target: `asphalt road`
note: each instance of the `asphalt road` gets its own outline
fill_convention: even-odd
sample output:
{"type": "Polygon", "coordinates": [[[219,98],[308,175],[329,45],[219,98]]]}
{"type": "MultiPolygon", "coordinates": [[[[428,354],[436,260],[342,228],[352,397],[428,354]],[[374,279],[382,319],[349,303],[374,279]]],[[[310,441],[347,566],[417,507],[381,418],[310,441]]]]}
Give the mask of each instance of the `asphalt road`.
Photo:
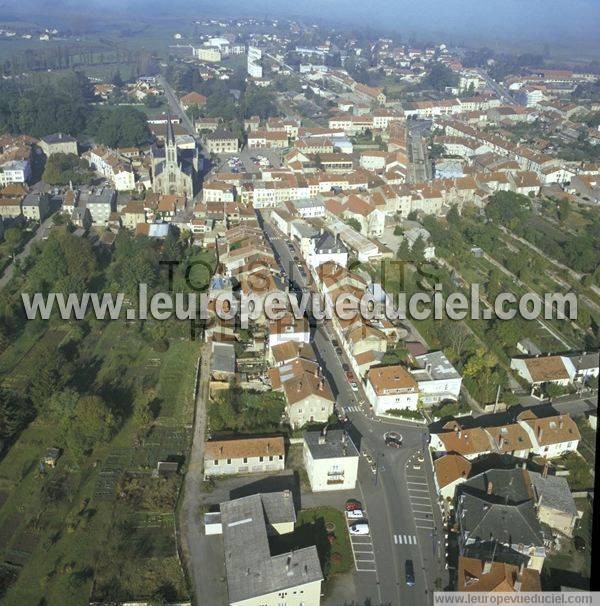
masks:
{"type": "Polygon", "coordinates": [[[223,573],[223,561],[221,557],[214,557],[211,551],[211,542],[204,532],[203,521],[199,508],[202,501],[201,488],[203,477],[203,453],[206,423],[206,408],[209,392],[210,344],[205,344],[202,351],[199,373],[199,386],[196,398],[193,439],[188,466],[184,479],[182,502],[178,514],[178,527],[180,538],[180,544],[189,578],[191,582],[195,599],[194,603],[206,606],[219,606],[227,602],[227,589],[222,581],[223,573]]]}
{"type": "Polygon", "coordinates": [[[172,114],[182,119],[182,125],[190,135],[194,137],[198,142],[198,135],[195,129],[192,121],[181,106],[174,90],[163,76],[159,76],[159,82],[164,91],[171,110],[172,114]]]}
{"type": "MultiPolygon", "coordinates": [[[[349,420],[347,430],[361,452],[367,452],[376,464],[376,472],[373,472],[365,457],[360,458],[358,478],[363,504],[368,512],[375,564],[375,571],[357,572],[357,588],[356,603],[377,606],[390,606],[409,602],[413,604],[431,604],[435,578],[444,578],[444,560],[440,558],[443,545],[443,531],[434,488],[431,464],[426,451],[427,427],[414,423],[374,418],[362,400],[366,401],[362,392],[357,395],[349,386],[342,366],[343,360],[336,354],[325,324],[313,326],[313,343],[321,365],[336,398],[336,406],[347,408],[349,420]],[[403,446],[398,449],[386,447],[383,436],[390,430],[403,435],[403,446]],[[406,586],[405,563],[407,559],[413,559],[416,581],[415,587],[406,586]],[[419,469],[414,469],[417,459],[424,451],[419,469]]],[[[293,281],[301,288],[307,288],[307,282],[300,273],[287,246],[289,240],[266,222],[263,228],[270,241],[278,261],[293,281]]]]}
{"type": "Polygon", "coordinates": [[[425,140],[422,133],[428,129],[428,123],[424,121],[410,121],[407,123],[408,129],[408,133],[409,153],[411,162],[408,175],[412,183],[424,183],[431,179],[431,164],[428,158],[425,140]]]}

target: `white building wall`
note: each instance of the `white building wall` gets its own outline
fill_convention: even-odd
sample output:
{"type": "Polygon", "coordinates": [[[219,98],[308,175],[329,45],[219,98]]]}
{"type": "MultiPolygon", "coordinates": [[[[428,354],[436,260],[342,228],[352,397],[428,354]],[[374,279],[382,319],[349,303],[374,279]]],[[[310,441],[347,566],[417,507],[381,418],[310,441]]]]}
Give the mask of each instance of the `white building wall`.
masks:
{"type": "Polygon", "coordinates": [[[356,484],[358,464],[359,457],[343,457],[327,459],[313,459],[308,446],[304,443],[304,463],[313,492],[344,490],[350,490],[355,488],[356,484]],[[344,480],[338,483],[337,480],[344,480]]]}

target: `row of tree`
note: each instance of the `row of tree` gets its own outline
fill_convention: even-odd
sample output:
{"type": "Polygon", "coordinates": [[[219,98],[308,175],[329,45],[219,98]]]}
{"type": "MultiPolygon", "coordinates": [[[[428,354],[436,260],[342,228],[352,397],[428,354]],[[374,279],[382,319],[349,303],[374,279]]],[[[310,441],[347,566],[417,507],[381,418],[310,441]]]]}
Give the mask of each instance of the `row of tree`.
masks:
{"type": "Polygon", "coordinates": [[[19,84],[14,81],[0,81],[0,133],[27,134],[38,138],[46,135],[60,132],[76,136],[87,136],[97,143],[114,147],[140,145],[150,141],[150,133],[143,113],[131,107],[105,107],[92,105],[95,100],[93,89],[89,80],[82,72],[71,72],[58,80],[53,84],[19,84]]]}

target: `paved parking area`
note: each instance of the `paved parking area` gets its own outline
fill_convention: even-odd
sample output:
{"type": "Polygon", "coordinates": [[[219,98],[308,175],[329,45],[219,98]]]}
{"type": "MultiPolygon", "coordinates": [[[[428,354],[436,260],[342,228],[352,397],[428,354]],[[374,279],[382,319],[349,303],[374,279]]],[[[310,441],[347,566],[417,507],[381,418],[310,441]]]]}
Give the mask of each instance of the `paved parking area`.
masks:
{"type": "Polygon", "coordinates": [[[372,539],[370,534],[366,535],[350,535],[351,543],[354,557],[356,572],[376,572],[376,568],[374,551],[372,539]]]}
{"type": "Polygon", "coordinates": [[[424,457],[422,451],[417,451],[408,459],[405,465],[405,471],[406,483],[411,507],[417,532],[415,539],[423,545],[435,551],[436,547],[435,528],[435,520],[433,507],[437,506],[432,500],[432,491],[426,471],[424,457]]]}

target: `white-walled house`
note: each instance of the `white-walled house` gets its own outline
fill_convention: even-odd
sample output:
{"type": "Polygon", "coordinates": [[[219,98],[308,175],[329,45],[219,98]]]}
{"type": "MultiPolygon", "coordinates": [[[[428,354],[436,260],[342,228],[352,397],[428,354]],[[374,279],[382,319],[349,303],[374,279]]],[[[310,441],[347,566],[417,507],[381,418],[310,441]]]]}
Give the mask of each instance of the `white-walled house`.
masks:
{"type": "Polygon", "coordinates": [[[206,442],[204,446],[204,477],[250,473],[261,473],[284,470],[285,464],[285,451],[284,440],[280,435],[276,437],[223,440],[206,442]]]}
{"type": "Polygon", "coordinates": [[[421,399],[424,404],[436,404],[446,400],[456,401],[459,397],[462,383],[462,377],[446,357],[442,351],[436,351],[414,357],[421,369],[411,371],[414,378],[417,382],[421,399]]]}
{"type": "Polygon", "coordinates": [[[419,396],[417,383],[411,374],[401,365],[393,365],[395,366],[374,367],[367,372],[365,393],[376,414],[381,414],[394,409],[402,409],[417,410],[419,396]]]}
{"type": "Polygon", "coordinates": [[[510,367],[514,370],[532,386],[532,389],[540,388],[547,384],[553,384],[565,387],[572,383],[576,374],[576,369],[571,359],[565,356],[553,355],[555,356],[544,356],[525,358],[512,358],[510,367]]]}
{"type": "Polygon", "coordinates": [[[556,458],[568,452],[576,452],[581,436],[577,425],[568,413],[539,419],[532,411],[528,410],[520,414],[517,420],[529,436],[532,444],[532,454],[543,456],[548,459],[556,458]]]}
{"type": "Polygon", "coordinates": [[[435,460],[433,465],[434,471],[434,477],[437,493],[445,500],[449,502],[454,500],[456,487],[468,479],[472,466],[471,462],[466,458],[457,454],[447,454],[435,460]]]}
{"type": "Polygon", "coordinates": [[[315,268],[325,263],[332,262],[342,267],[346,267],[348,260],[348,250],[339,238],[335,237],[329,232],[326,231],[311,239],[308,243],[308,252],[306,259],[309,268],[315,268]]]}
{"type": "Polygon", "coordinates": [[[303,457],[311,488],[314,492],[338,490],[347,490],[354,489],[356,484],[359,454],[357,449],[345,430],[324,430],[323,432],[315,431],[304,432],[303,457]]]}

